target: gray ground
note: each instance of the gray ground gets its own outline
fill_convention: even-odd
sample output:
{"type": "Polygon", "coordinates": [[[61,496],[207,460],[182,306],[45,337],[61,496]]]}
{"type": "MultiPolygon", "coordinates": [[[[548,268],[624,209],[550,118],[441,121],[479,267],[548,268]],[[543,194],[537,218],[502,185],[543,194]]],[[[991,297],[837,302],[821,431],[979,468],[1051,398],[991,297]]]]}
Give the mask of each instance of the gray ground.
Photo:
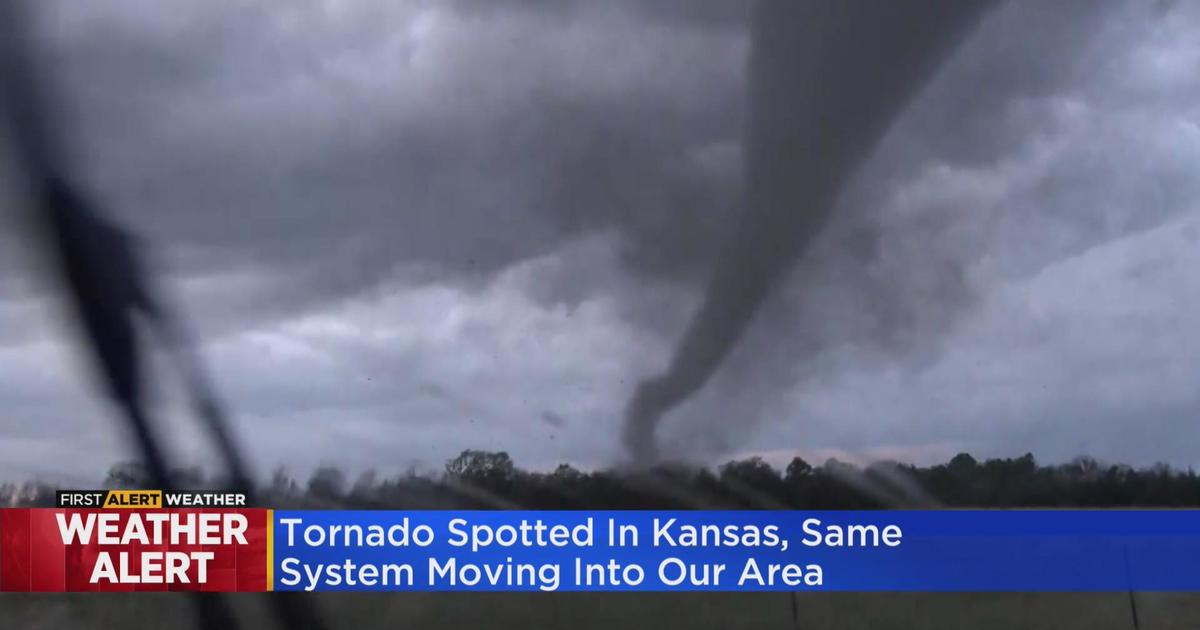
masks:
{"type": "MultiPolygon", "coordinates": [[[[1136,593],[1137,627],[1128,593],[968,594],[804,594],[658,593],[636,594],[582,593],[525,594],[406,593],[402,594],[323,594],[317,598],[335,628],[366,630],[378,628],[491,628],[552,629],[668,628],[892,629],[992,629],[1037,628],[1071,630],[1200,628],[1200,594],[1136,593]]],[[[179,620],[191,618],[186,597],[172,594],[88,595],[8,595],[0,597],[0,628],[56,630],[60,628],[188,628],[179,620]]],[[[269,628],[261,595],[231,596],[248,628],[269,628]]]]}

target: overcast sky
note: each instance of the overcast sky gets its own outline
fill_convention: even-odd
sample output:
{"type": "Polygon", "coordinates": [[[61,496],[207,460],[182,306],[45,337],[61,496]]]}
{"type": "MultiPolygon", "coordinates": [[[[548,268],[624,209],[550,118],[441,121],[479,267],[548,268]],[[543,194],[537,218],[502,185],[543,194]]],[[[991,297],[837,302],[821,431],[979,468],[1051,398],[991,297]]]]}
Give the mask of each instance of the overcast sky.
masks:
{"type": "MultiPolygon", "coordinates": [[[[748,3],[736,0],[571,2],[461,0],[252,2],[248,1],[43,0],[38,26],[87,186],[152,247],[173,296],[183,305],[260,474],[280,464],[300,473],[322,462],[392,473],[412,465],[435,467],[464,448],[504,449],[528,467],[616,464],[622,410],[636,382],[662,368],[693,309],[721,242],[739,216],[748,3]]],[[[844,196],[843,210],[756,320],[749,335],[707,389],[670,415],[662,431],[667,451],[705,463],[758,452],[773,458],[943,460],[957,452],[1061,461],[1083,454],[1134,464],[1200,462],[1200,114],[1200,6],[1193,2],[1011,0],[988,18],[908,108],[844,196]]],[[[9,221],[0,260],[0,476],[97,480],[111,462],[131,456],[114,417],[93,392],[43,286],[35,283],[9,221]]],[[[165,381],[161,404],[183,461],[209,461],[165,381]]]]}

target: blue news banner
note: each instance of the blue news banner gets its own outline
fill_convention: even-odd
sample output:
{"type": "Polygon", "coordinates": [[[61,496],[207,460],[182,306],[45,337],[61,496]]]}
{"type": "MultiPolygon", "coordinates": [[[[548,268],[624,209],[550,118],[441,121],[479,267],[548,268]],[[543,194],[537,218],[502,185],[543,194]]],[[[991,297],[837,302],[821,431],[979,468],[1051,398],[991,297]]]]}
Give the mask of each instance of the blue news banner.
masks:
{"type": "Polygon", "coordinates": [[[1200,591],[1200,510],[1089,511],[873,511],[869,512],[787,511],[273,511],[272,581],[274,590],[549,591],[1123,591],[1200,591]]]}

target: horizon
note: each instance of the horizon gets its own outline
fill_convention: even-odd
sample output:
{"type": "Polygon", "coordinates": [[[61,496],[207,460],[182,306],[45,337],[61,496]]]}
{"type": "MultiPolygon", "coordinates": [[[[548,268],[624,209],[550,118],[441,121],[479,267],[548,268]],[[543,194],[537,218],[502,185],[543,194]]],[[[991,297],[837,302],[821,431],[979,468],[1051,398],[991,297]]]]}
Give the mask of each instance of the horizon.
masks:
{"type": "MultiPolygon", "coordinates": [[[[753,453],[713,463],[684,460],[663,460],[648,469],[641,470],[619,465],[583,467],[564,461],[542,466],[530,466],[514,459],[512,463],[516,472],[528,474],[550,474],[562,466],[586,474],[633,476],[667,470],[719,473],[722,468],[732,464],[760,461],[782,476],[789,464],[798,459],[817,469],[834,464],[862,471],[881,465],[926,470],[949,466],[955,458],[965,455],[971,458],[978,467],[990,463],[1010,463],[1031,457],[1035,466],[1041,469],[1059,469],[1087,462],[1103,470],[1116,469],[1147,473],[1164,468],[1175,474],[1194,474],[1195,466],[1176,466],[1164,461],[1136,464],[1100,459],[1085,454],[1059,461],[1042,461],[1030,452],[1014,456],[980,457],[964,451],[943,459],[917,462],[888,458],[866,459],[841,458],[835,453],[827,453],[822,458],[811,459],[797,452],[788,457],[767,458],[753,453]]],[[[377,469],[346,469],[331,463],[318,463],[307,469],[290,468],[280,465],[265,471],[258,471],[255,476],[256,488],[268,486],[273,477],[281,473],[289,479],[298,483],[305,482],[322,470],[336,470],[350,486],[358,479],[369,479],[381,481],[403,479],[414,475],[418,478],[433,480],[447,475],[446,466],[456,458],[471,453],[490,455],[509,455],[503,451],[481,451],[477,449],[465,449],[457,456],[447,459],[442,466],[398,469],[390,472],[377,469]]],[[[42,484],[58,488],[85,488],[69,485],[84,478],[62,482],[46,478],[33,477],[26,479],[0,479],[0,485],[42,484]]],[[[173,472],[188,475],[198,474],[205,484],[221,478],[200,466],[179,465],[172,468],[173,472]]],[[[98,484],[115,471],[131,467],[145,476],[144,466],[136,460],[115,461],[96,479],[98,484]]]]}

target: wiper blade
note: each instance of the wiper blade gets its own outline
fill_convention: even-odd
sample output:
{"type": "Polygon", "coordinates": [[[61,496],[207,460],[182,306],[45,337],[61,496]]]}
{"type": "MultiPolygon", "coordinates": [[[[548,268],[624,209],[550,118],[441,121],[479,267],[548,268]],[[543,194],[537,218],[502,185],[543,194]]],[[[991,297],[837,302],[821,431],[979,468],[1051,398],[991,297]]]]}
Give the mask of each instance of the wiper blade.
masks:
{"type": "MultiPolygon", "coordinates": [[[[15,163],[27,186],[36,224],[43,228],[42,238],[56,261],[58,272],[103,382],[133,432],[154,484],[165,491],[174,487],[166,457],[146,407],[146,384],[142,369],[148,350],[142,324],[149,324],[172,353],[187,382],[195,409],[217,443],[235,489],[250,494],[253,488],[242,459],[214,393],[180,323],[151,286],[149,273],[129,232],[98,210],[71,180],[62,149],[49,122],[49,109],[36,74],[32,44],[24,38],[30,23],[18,0],[0,0],[0,108],[7,133],[14,143],[15,163]]],[[[279,595],[269,598],[282,627],[322,629],[326,626],[308,600],[279,595]]],[[[224,630],[240,627],[226,600],[217,593],[193,593],[200,627],[224,630]]]]}

